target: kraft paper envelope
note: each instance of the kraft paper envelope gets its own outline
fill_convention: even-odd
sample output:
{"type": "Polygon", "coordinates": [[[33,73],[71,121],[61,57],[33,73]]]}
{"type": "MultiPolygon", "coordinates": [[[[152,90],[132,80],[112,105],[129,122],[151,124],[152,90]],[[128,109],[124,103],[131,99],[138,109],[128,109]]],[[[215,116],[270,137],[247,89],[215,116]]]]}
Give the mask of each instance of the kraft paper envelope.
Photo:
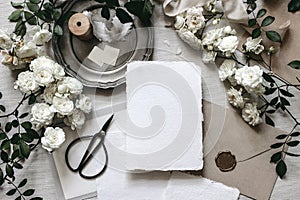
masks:
{"type": "Polygon", "coordinates": [[[271,144],[275,143],[275,137],[283,131],[267,125],[263,124],[255,128],[251,127],[243,121],[241,115],[230,108],[226,110],[226,109],[216,105],[204,101],[204,128],[205,138],[211,135],[215,136],[209,140],[216,139],[217,141],[213,148],[208,151],[204,148],[204,165],[202,175],[207,178],[223,183],[229,186],[238,188],[243,195],[259,200],[264,200],[269,199],[271,193],[277,178],[275,170],[275,165],[270,163],[270,158],[273,153],[275,153],[275,150],[271,150],[259,156],[244,162],[238,162],[235,168],[231,171],[227,172],[223,172],[216,166],[215,159],[220,152],[229,151],[235,156],[237,161],[241,161],[261,152],[262,152],[269,148],[271,144]],[[221,130],[220,134],[215,132],[221,130]]]}
{"type": "Polygon", "coordinates": [[[276,2],[269,0],[263,2],[263,7],[267,9],[269,14],[276,18],[274,23],[278,25],[284,23],[290,19],[290,26],[285,36],[279,52],[274,56],[273,61],[273,71],[277,74],[285,79],[291,83],[295,84],[299,84],[296,77],[300,78],[300,70],[293,69],[287,65],[288,63],[294,60],[300,60],[299,52],[300,46],[300,31],[299,26],[300,12],[292,13],[288,12],[288,3],[291,1],[276,1],[276,2]]]}

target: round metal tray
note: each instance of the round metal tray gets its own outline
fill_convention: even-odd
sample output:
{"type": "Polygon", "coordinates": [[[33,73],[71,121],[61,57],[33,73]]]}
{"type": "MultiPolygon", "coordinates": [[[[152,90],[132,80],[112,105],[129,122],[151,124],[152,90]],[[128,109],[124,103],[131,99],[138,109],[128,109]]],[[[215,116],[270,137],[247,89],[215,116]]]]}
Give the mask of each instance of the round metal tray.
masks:
{"type": "Polygon", "coordinates": [[[102,88],[104,89],[113,88],[125,82],[126,65],[130,62],[136,60],[149,60],[153,50],[153,39],[154,35],[152,27],[144,27],[138,19],[134,19],[134,25],[132,29],[126,37],[124,41],[120,41],[113,43],[100,42],[99,40],[94,37],[91,40],[87,41],[80,40],[71,34],[68,28],[68,21],[65,20],[70,13],[75,12],[82,12],[85,10],[94,10],[102,6],[98,2],[86,0],[75,0],[77,1],[70,0],[64,5],[61,19],[57,23],[62,27],[64,32],[62,36],[53,35],[53,45],[54,57],[58,63],[62,65],[67,73],[81,81],[85,86],[102,88]],[[115,66],[105,64],[100,66],[86,58],[95,46],[96,46],[102,49],[107,45],[121,50],[115,66]]]}

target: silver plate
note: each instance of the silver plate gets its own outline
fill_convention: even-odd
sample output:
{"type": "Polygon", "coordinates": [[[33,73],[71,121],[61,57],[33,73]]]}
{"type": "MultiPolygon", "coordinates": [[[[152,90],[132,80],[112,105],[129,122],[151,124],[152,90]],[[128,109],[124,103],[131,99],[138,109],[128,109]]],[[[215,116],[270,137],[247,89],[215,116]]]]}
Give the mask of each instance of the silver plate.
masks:
{"type": "MultiPolygon", "coordinates": [[[[152,54],[153,50],[153,39],[154,35],[152,27],[144,27],[139,20],[135,19],[133,28],[127,36],[125,41],[119,41],[115,43],[109,43],[101,42],[94,37],[91,41],[83,41],[72,35],[68,28],[66,19],[56,22],[63,27],[64,34],[61,36],[53,36],[53,47],[55,59],[64,67],[67,73],[81,81],[85,86],[102,88],[104,89],[113,88],[125,82],[126,65],[130,62],[136,60],[148,60],[152,54]],[[96,46],[102,49],[106,46],[105,45],[120,49],[120,53],[115,66],[105,64],[101,67],[87,58],[92,49],[96,46]]],[[[70,0],[63,8],[62,19],[66,18],[65,16],[73,12],[81,12],[85,10],[92,10],[102,5],[94,1],[84,0],[78,0],[74,1],[70,0]]]]}

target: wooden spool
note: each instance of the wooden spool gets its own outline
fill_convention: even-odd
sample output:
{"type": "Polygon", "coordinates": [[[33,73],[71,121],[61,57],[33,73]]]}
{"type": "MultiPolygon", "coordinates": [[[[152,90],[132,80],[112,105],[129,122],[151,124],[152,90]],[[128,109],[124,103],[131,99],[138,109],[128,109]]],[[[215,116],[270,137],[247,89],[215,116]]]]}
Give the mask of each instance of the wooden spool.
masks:
{"type": "Polygon", "coordinates": [[[84,40],[88,40],[92,39],[93,35],[92,31],[92,27],[88,17],[85,15],[81,13],[77,13],[73,15],[72,15],[68,23],[68,27],[71,33],[79,38],[79,39],[84,40]]]}

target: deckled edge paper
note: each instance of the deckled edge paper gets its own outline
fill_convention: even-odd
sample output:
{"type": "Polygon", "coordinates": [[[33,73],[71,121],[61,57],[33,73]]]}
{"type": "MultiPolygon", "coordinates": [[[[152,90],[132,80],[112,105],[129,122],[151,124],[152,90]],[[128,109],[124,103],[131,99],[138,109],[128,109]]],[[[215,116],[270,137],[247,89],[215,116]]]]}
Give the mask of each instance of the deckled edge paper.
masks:
{"type": "Polygon", "coordinates": [[[173,172],[170,179],[166,190],[164,196],[164,200],[183,200],[181,199],[190,200],[197,200],[195,199],[204,200],[237,200],[240,193],[238,189],[229,187],[221,183],[216,182],[202,177],[186,174],[179,172],[173,172]]]}
{"type": "Polygon", "coordinates": [[[202,137],[202,123],[203,119],[202,112],[202,99],[201,76],[200,67],[190,62],[171,62],[149,61],[147,62],[138,61],[128,64],[126,77],[127,85],[126,91],[127,97],[127,107],[129,115],[128,124],[128,129],[129,133],[126,138],[126,151],[130,153],[126,156],[126,166],[128,170],[138,170],[149,171],[158,170],[162,171],[179,170],[200,170],[203,166],[202,137]],[[173,110],[163,110],[162,101],[167,108],[174,105],[168,105],[169,99],[164,99],[164,94],[157,94],[151,90],[156,87],[163,87],[168,91],[173,93],[178,99],[181,109],[181,114],[173,110]],[[135,127],[136,122],[143,118],[150,118],[150,124],[145,127],[135,127]],[[145,102],[150,101],[152,98],[157,100],[149,110],[145,111],[145,102]],[[172,120],[181,116],[181,121],[172,124],[172,120]],[[131,101],[139,92],[143,96],[138,96],[139,100],[131,101]],[[157,130],[155,137],[152,138],[154,130],[157,130]],[[168,126],[168,120],[171,121],[172,126],[168,126]],[[167,117],[171,113],[175,116],[167,117]],[[131,110],[134,114],[130,116],[131,110]]]}

